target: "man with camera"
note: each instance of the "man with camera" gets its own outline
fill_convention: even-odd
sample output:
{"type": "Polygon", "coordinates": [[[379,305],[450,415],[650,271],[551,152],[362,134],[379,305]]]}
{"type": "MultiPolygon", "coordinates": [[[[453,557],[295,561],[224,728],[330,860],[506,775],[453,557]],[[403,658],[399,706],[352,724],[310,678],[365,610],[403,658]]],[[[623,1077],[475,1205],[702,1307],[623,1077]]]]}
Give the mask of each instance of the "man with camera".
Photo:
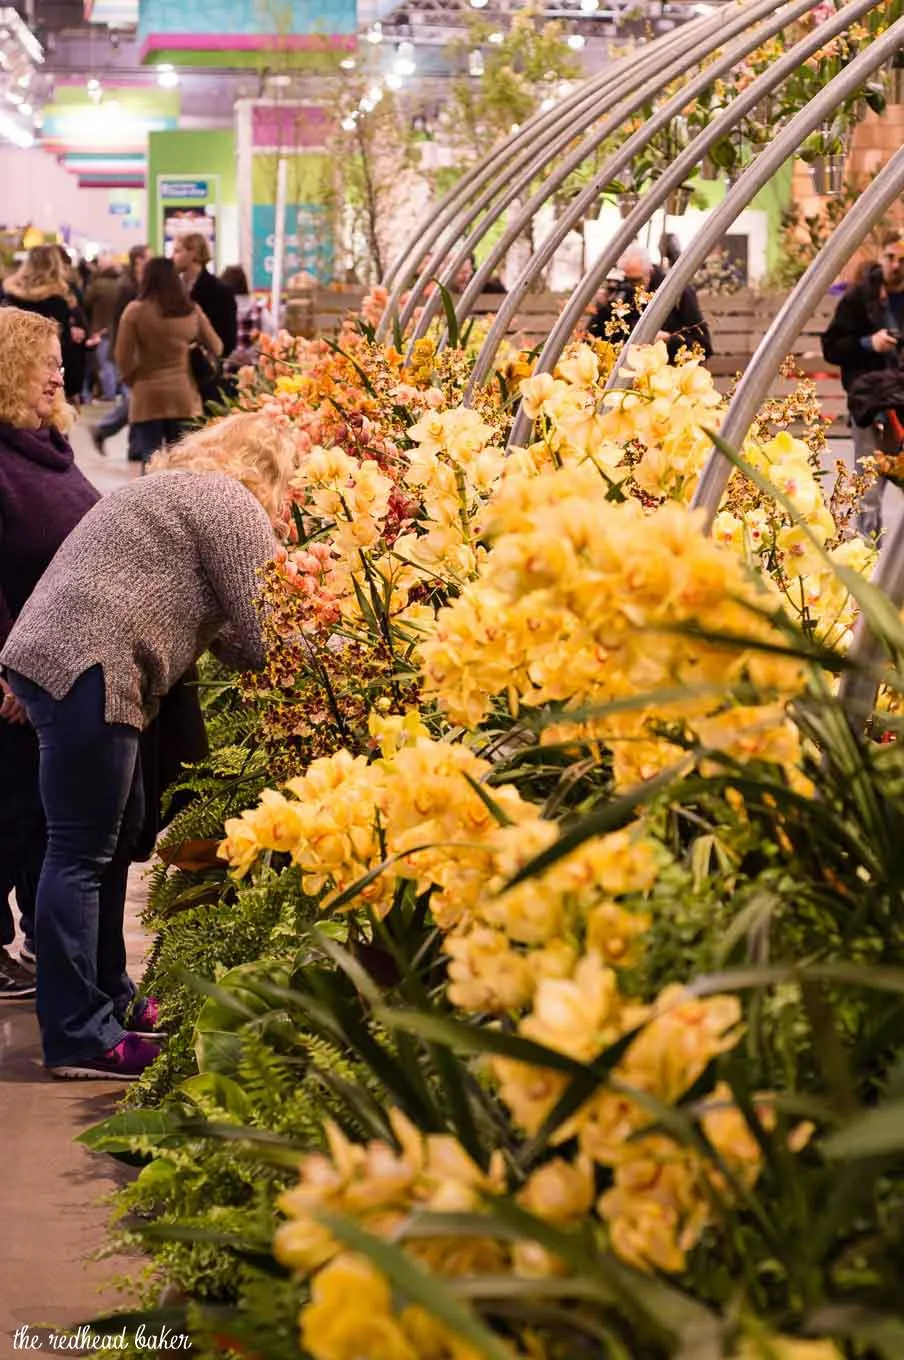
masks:
{"type": "MultiPolygon", "coordinates": [[[[665,276],[663,270],[654,266],[649,252],[637,244],[628,248],[616,264],[623,277],[610,286],[605,297],[599,302],[588,325],[589,333],[604,339],[623,340],[632,332],[646,304],[647,296],[659,287],[665,276]]],[[[700,349],[708,359],[713,352],[709,328],[703,316],[694,287],[688,286],[682,292],[655,338],[666,343],[670,361],[674,362],[681,349],[700,349]]]]}
{"type": "MultiPolygon", "coordinates": [[[[866,375],[884,375],[900,368],[901,338],[888,292],[900,281],[901,261],[889,247],[881,264],[871,262],[860,267],[854,284],[841,297],[829,326],[822,338],[823,355],[828,362],[840,367],[842,383],[847,394],[856,468],[865,475],[871,470],[863,463],[878,452],[891,451],[883,447],[883,432],[878,423],[857,424],[851,392],[863,394],[866,375]]],[[[858,515],[858,531],[865,536],[879,535],[882,525],[882,502],[885,480],[877,476],[861,497],[858,515]]]]}

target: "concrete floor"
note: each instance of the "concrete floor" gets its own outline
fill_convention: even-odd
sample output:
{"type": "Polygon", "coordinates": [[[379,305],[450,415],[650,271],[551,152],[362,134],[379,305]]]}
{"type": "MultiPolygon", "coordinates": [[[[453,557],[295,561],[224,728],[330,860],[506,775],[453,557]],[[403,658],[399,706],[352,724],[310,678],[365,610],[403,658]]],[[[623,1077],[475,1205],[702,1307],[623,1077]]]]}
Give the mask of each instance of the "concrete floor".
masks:
{"type": "MultiPolygon", "coordinates": [[[[129,1304],[128,1297],[112,1286],[113,1277],[135,1269],[139,1262],[122,1258],[97,1261],[93,1256],[105,1244],[108,1209],[104,1201],[129,1173],[109,1157],[93,1155],[73,1141],[82,1130],[113,1113],[123,1085],[110,1082],[58,1082],[46,1076],[41,1065],[38,1030],[31,1002],[0,1002],[0,1321],[0,1360],[10,1360],[24,1352],[13,1347],[13,1333],[21,1325],[63,1327],[129,1304]]],[[[110,491],[134,474],[125,459],[125,435],[111,441],[106,459],[95,454],[84,421],[75,430],[74,441],[80,466],[102,491],[110,491]]],[[[131,975],[140,979],[145,947],[138,917],[144,897],[144,866],[135,866],[127,908],[127,941],[131,975]]],[[[85,417],[91,423],[105,407],[85,417]]]]}

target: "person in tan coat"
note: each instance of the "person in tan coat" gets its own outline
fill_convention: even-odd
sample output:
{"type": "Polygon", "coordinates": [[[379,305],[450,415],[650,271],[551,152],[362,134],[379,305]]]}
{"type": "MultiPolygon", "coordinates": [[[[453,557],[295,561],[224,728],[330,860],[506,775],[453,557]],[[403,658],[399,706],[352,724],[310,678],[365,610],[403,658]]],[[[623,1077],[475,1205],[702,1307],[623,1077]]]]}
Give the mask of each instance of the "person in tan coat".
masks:
{"type": "Polygon", "coordinates": [[[127,306],[121,318],[117,334],[115,360],[125,383],[131,390],[129,417],[132,430],[129,452],[144,462],[163,446],[175,443],[202,414],[202,399],[192,373],[189,352],[196,341],[217,358],[222,353],[222,343],[202,310],[190,300],[171,261],[159,256],[148,261],[143,272],[138,299],[127,306]]]}

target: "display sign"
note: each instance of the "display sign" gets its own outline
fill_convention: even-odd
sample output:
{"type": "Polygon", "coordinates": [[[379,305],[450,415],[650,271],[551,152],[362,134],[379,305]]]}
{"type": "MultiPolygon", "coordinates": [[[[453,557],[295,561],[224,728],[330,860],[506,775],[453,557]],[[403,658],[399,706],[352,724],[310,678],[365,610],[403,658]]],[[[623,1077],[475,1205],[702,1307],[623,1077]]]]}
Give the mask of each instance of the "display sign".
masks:
{"type": "MultiPolygon", "coordinates": [[[[321,281],[329,281],[333,272],[333,252],[328,212],[322,204],[287,204],[285,211],[285,254],[283,266],[283,278],[286,282],[299,272],[303,272],[321,281]]],[[[254,204],[252,208],[252,239],[253,261],[251,286],[255,291],[270,288],[274,269],[274,254],[276,242],[276,206],[269,204],[254,204]]]]}
{"type": "Polygon", "coordinates": [[[284,284],[301,271],[324,283],[332,280],[334,269],[334,249],[331,212],[325,201],[332,169],[327,150],[332,124],[330,113],[321,107],[297,102],[239,101],[236,107],[241,250],[242,259],[254,290],[270,289],[273,280],[277,216],[276,200],[280,161],[285,164],[285,250],[281,273],[284,284]]]}
{"type": "Polygon", "coordinates": [[[142,42],[152,37],[168,37],[175,46],[198,47],[198,38],[205,37],[210,48],[230,48],[236,38],[247,38],[258,48],[279,50],[301,44],[300,39],[322,39],[331,35],[354,35],[357,27],[356,0],[311,0],[269,12],[256,0],[207,0],[204,5],[186,6],[182,0],[139,0],[138,37],[142,42]]]}
{"type": "Polygon", "coordinates": [[[210,187],[207,179],[171,179],[158,177],[158,192],[161,197],[168,200],[179,201],[206,202],[210,196],[210,187]]]}
{"type": "Polygon", "coordinates": [[[201,233],[207,239],[213,260],[217,259],[217,221],[219,213],[219,178],[216,174],[196,177],[157,176],[158,211],[160,215],[159,234],[164,256],[172,258],[174,245],[179,236],[189,233],[201,233]]]}

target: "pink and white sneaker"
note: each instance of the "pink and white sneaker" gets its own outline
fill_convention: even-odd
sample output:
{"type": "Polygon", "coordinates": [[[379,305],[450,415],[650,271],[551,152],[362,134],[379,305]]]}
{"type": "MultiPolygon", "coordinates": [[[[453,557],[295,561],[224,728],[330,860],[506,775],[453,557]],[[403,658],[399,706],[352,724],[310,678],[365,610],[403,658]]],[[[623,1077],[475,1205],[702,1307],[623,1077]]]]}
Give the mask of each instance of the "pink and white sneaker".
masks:
{"type": "Polygon", "coordinates": [[[98,1057],[76,1062],[47,1066],[48,1073],[55,1078],[64,1079],[131,1081],[139,1079],[147,1068],[154,1062],[161,1052],[160,1046],[129,1032],[115,1047],[98,1057]]]}

